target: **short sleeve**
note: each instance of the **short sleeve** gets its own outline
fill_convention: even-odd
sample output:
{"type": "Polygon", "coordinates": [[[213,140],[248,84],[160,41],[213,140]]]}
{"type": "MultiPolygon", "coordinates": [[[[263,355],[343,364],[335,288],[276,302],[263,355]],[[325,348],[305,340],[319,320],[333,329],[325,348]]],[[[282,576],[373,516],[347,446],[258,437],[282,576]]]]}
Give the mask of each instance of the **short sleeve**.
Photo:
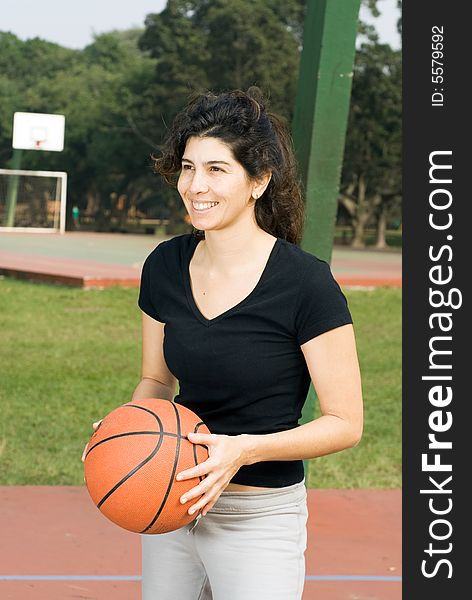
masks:
{"type": "Polygon", "coordinates": [[[159,315],[158,310],[156,310],[155,301],[155,291],[152,279],[152,272],[157,268],[156,261],[158,254],[156,248],[146,259],[143,265],[141,277],[140,288],[138,300],[138,305],[141,310],[154,319],[158,321],[163,322],[159,315]]]}
{"type": "Polygon", "coordinates": [[[346,298],[335,280],[328,263],[317,258],[313,257],[302,275],[295,310],[295,325],[297,340],[300,345],[321,334],[330,330],[346,324],[352,324],[352,319],[346,298]]]}

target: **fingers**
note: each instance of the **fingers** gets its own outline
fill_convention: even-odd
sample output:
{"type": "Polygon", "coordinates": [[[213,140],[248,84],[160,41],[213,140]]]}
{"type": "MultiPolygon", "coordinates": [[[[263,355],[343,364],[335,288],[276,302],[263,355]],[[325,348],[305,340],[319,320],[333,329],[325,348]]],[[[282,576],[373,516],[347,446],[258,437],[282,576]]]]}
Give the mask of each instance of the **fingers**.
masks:
{"type": "Polygon", "coordinates": [[[208,511],[215,505],[217,500],[221,493],[221,489],[219,492],[216,492],[212,489],[207,491],[209,493],[202,494],[200,498],[198,498],[197,502],[191,506],[188,510],[188,514],[191,515],[197,512],[202,514],[204,517],[208,511]]]}
{"type": "Polygon", "coordinates": [[[193,478],[200,477],[207,475],[211,470],[213,466],[211,462],[208,465],[209,459],[203,463],[201,463],[195,467],[181,472],[176,475],[176,480],[181,481],[193,478]]]}
{"type": "Polygon", "coordinates": [[[203,444],[205,445],[214,443],[217,439],[218,436],[215,434],[206,434],[189,432],[187,438],[190,442],[198,444],[203,444]]]}
{"type": "MultiPolygon", "coordinates": [[[[94,432],[97,431],[101,424],[103,419],[101,419],[98,421],[93,423],[92,425],[94,432]]],[[[85,461],[86,453],[87,453],[88,443],[87,443],[83,451],[81,459],[83,463],[85,461]]]]}
{"type": "Polygon", "coordinates": [[[194,505],[188,510],[189,514],[194,514],[194,512],[199,512],[203,516],[205,516],[209,510],[211,510],[216,503],[217,498],[212,501],[208,502],[208,498],[207,500],[206,498],[201,500],[194,505]]]}
{"type": "Polygon", "coordinates": [[[205,507],[205,514],[210,507],[213,506],[216,501],[214,498],[210,499],[210,496],[214,496],[214,488],[205,484],[203,481],[197,486],[187,492],[181,497],[180,501],[183,505],[190,501],[199,500],[186,511],[191,515],[205,507]]]}
{"type": "Polygon", "coordinates": [[[190,500],[198,498],[211,489],[211,485],[209,486],[205,481],[201,482],[201,483],[185,493],[180,499],[181,504],[184,504],[190,500]]]}
{"type": "MultiPolygon", "coordinates": [[[[197,477],[201,477],[206,475],[210,472],[214,465],[210,458],[206,460],[206,461],[190,469],[181,472],[176,475],[176,480],[180,481],[197,477]]],[[[190,432],[188,434],[188,438],[190,442],[197,444],[211,445],[217,441],[218,436],[213,434],[198,434],[190,432]]]]}
{"type": "Polygon", "coordinates": [[[84,448],[81,459],[83,463],[85,461],[86,453],[87,453],[88,443],[87,443],[84,448]]]}

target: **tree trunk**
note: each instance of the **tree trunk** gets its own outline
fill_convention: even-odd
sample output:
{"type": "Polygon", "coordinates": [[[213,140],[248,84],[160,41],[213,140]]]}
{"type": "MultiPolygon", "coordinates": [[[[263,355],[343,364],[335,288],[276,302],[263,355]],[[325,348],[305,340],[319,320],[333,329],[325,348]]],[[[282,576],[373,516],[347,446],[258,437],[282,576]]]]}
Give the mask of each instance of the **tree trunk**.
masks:
{"type": "Polygon", "coordinates": [[[358,192],[357,213],[352,223],[353,229],[353,238],[351,242],[351,248],[365,248],[364,235],[365,226],[370,216],[368,208],[366,204],[366,187],[364,178],[361,174],[358,181],[358,192]]]}
{"type": "Polygon", "coordinates": [[[376,241],[375,248],[380,249],[385,249],[387,246],[385,235],[386,234],[387,218],[387,214],[388,210],[386,204],[382,204],[379,208],[379,212],[377,220],[376,241]]]}
{"type": "Polygon", "coordinates": [[[363,214],[359,215],[359,217],[353,220],[353,237],[351,243],[351,248],[365,248],[364,236],[365,225],[367,223],[369,216],[368,212],[363,214]]]}
{"type": "Polygon", "coordinates": [[[99,210],[100,206],[100,201],[97,193],[91,190],[87,192],[87,202],[85,212],[86,215],[94,217],[99,210]]]}

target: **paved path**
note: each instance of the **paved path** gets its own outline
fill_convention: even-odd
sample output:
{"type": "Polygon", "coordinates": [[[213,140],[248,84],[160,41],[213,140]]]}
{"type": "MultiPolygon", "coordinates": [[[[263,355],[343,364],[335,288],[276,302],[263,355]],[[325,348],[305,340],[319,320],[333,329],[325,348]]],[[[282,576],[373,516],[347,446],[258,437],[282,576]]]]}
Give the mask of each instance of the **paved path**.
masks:
{"type": "MultiPolygon", "coordinates": [[[[19,233],[0,233],[0,274],[35,280],[72,285],[85,288],[98,287],[107,287],[113,285],[138,286],[142,264],[145,258],[156,245],[169,237],[158,237],[142,235],[108,234],[72,232],[64,235],[19,233]]],[[[332,268],[337,281],[344,287],[365,287],[385,285],[401,287],[401,253],[397,251],[388,252],[360,250],[350,250],[343,247],[335,247],[333,253],[332,268]]]]}
{"type": "MultiPolygon", "coordinates": [[[[62,486],[0,486],[0,529],[2,533],[0,547],[0,599],[5,600],[66,600],[80,599],[99,600],[140,600],[140,537],[121,529],[102,516],[92,503],[84,487],[62,486]]],[[[303,600],[401,600],[401,490],[391,490],[308,490],[308,544],[306,554],[306,578],[303,600]]]]}

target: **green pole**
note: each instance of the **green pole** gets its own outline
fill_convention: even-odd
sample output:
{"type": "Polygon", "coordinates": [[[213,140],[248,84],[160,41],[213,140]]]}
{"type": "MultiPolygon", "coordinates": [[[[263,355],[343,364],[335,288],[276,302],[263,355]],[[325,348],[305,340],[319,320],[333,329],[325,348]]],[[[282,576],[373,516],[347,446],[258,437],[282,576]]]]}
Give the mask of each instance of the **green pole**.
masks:
{"type": "Polygon", "coordinates": [[[307,0],[307,9],[304,27],[304,35],[296,102],[292,129],[295,149],[300,168],[305,193],[307,218],[302,243],[304,249],[329,262],[331,258],[337,207],[337,201],[347,125],[360,0],[307,0]]]}
{"type": "MultiPolygon", "coordinates": [[[[9,180],[6,198],[5,213],[4,226],[9,227],[14,227],[18,191],[19,179],[19,175],[10,175],[9,180]]],[[[16,170],[20,169],[21,164],[22,150],[20,149],[14,149],[12,158],[10,162],[11,169],[16,170]]]]}
{"type": "MultiPolygon", "coordinates": [[[[331,259],[339,188],[348,116],[360,0],[307,0],[303,42],[295,109],[292,127],[294,144],[305,194],[306,220],[301,247],[329,263],[331,259]]],[[[307,423],[315,417],[316,394],[311,383],[302,414],[301,423],[307,423]]],[[[304,461],[306,474],[308,479],[308,461],[304,461]]]]}

